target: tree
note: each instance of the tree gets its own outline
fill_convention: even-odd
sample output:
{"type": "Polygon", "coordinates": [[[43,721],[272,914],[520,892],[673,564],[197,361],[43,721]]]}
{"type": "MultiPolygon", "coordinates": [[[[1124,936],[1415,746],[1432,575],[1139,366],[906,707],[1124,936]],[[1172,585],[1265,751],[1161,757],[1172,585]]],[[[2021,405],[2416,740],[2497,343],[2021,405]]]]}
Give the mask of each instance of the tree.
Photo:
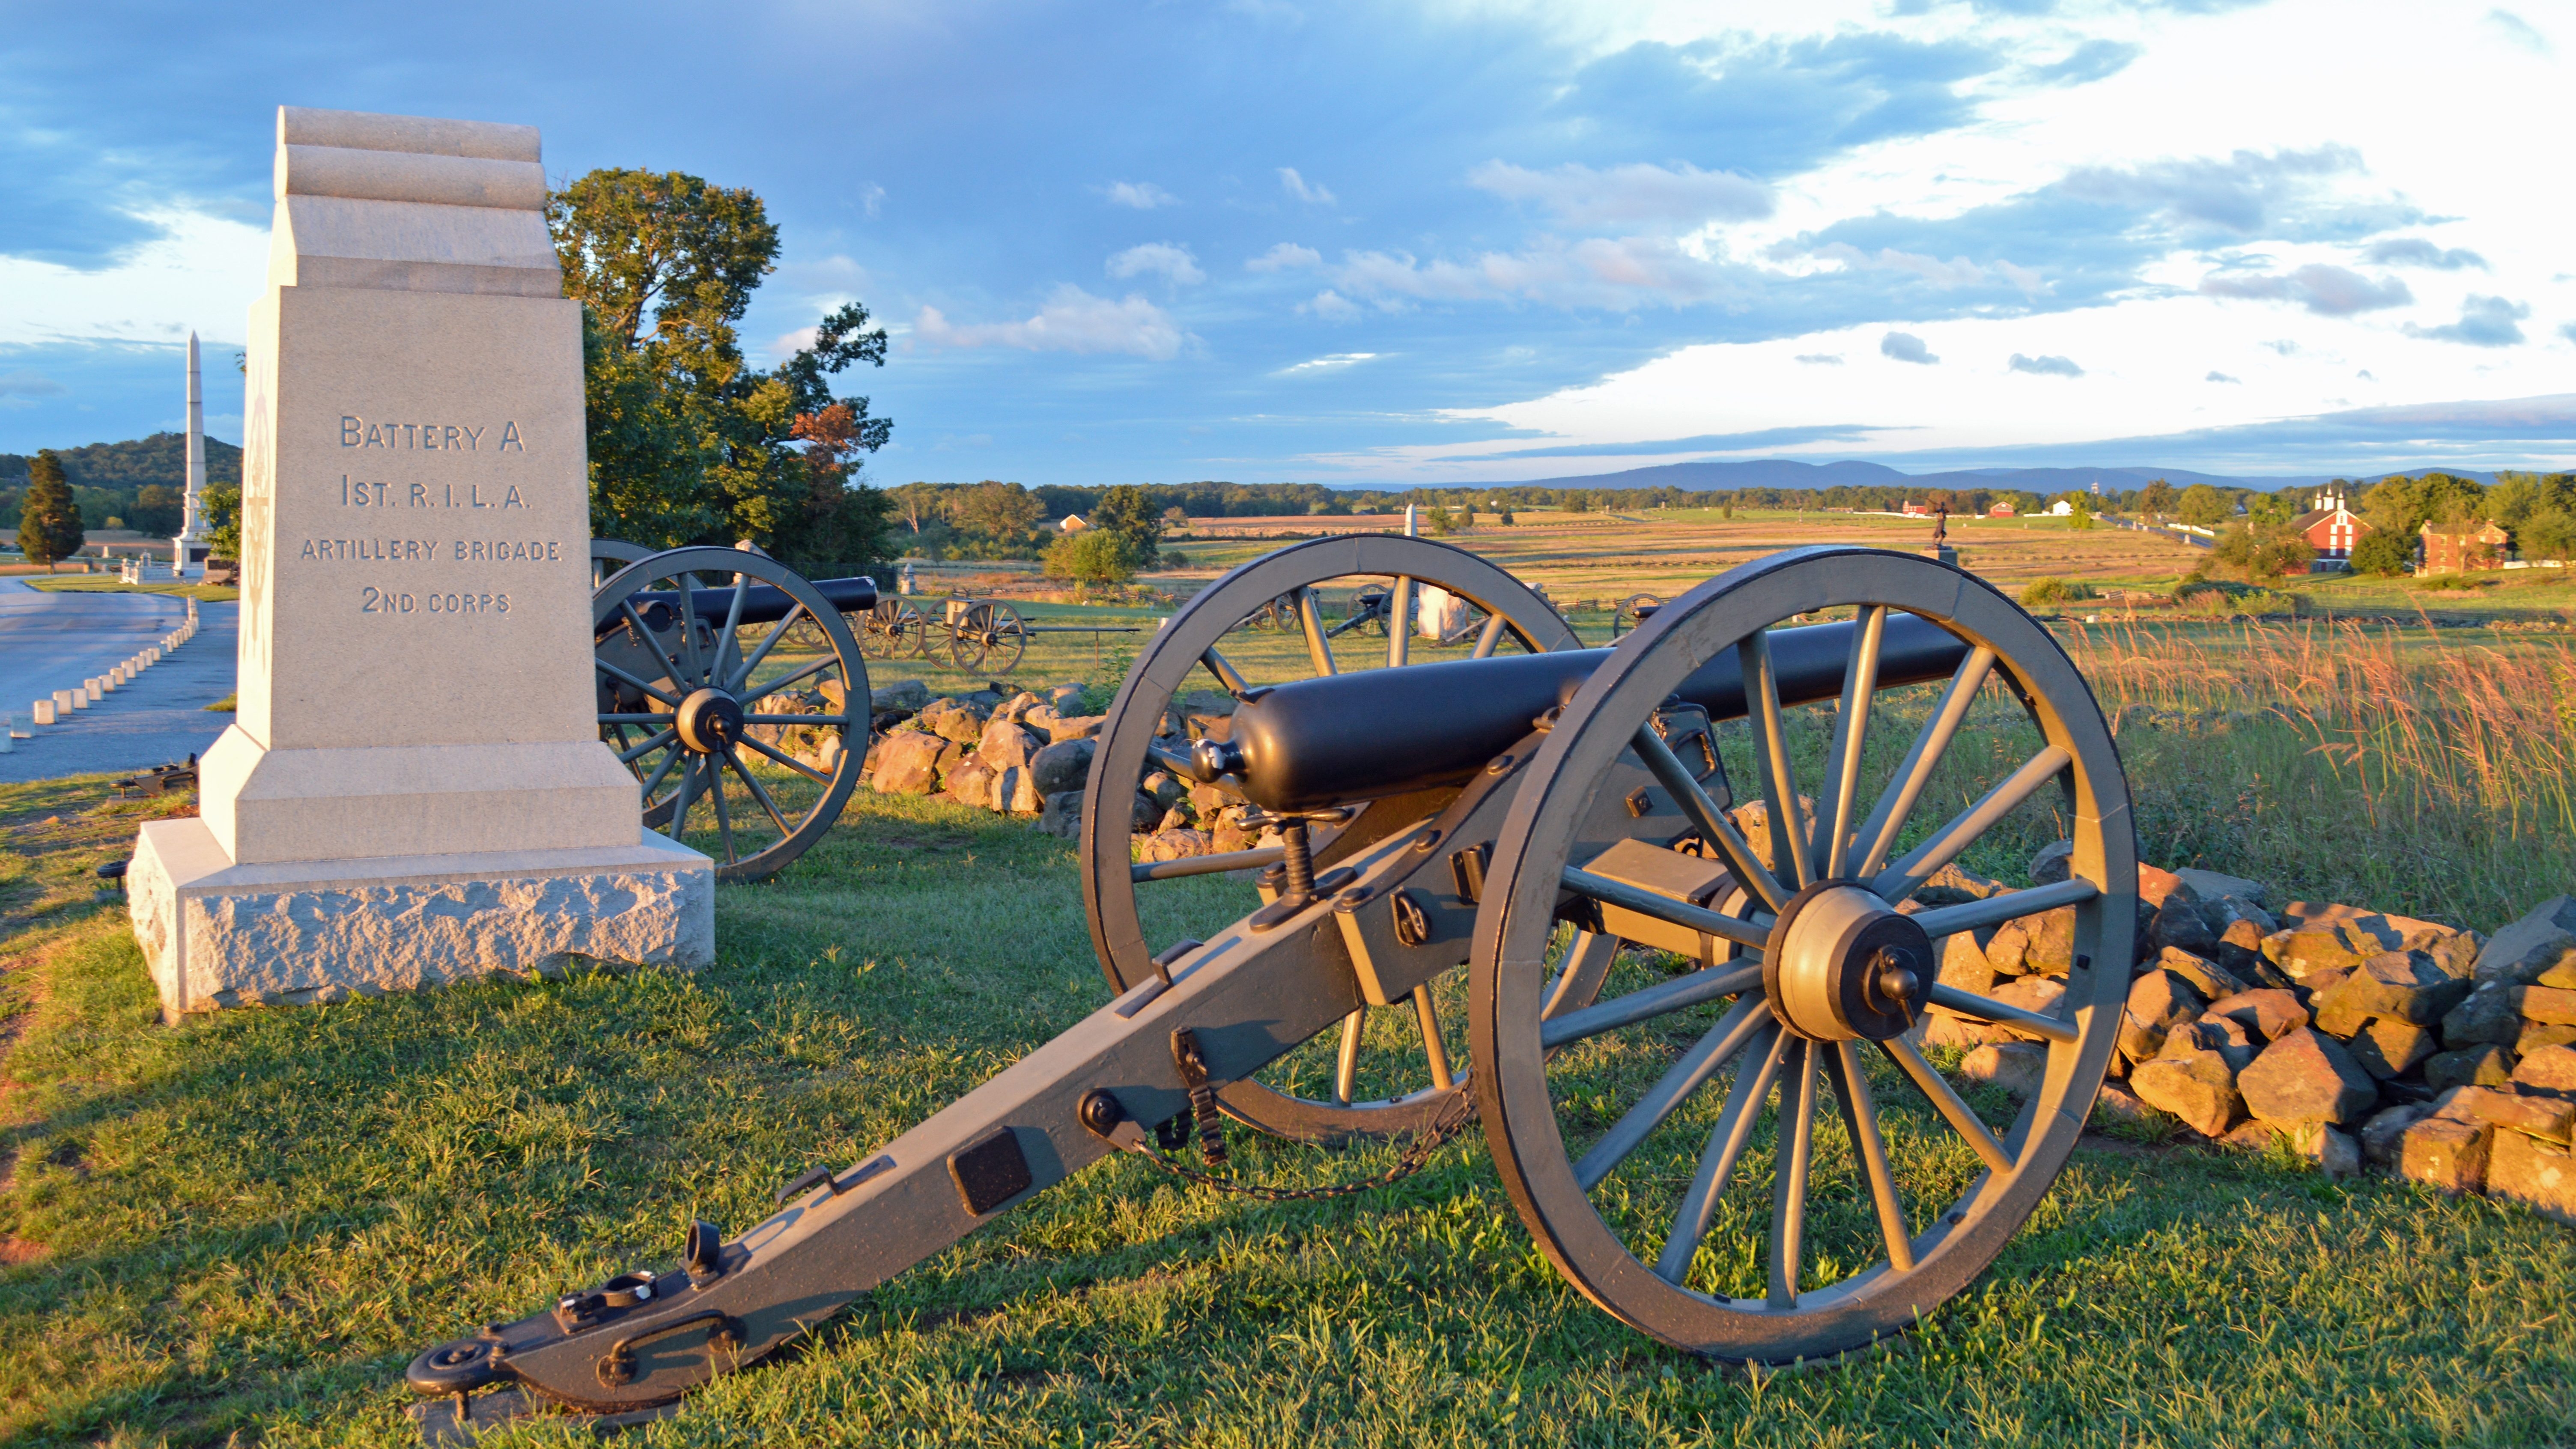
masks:
{"type": "Polygon", "coordinates": [[[2316,554],[2304,536],[2282,525],[2252,526],[2238,522],[2229,526],[2220,536],[2211,556],[2218,562],[2244,570],[2249,583],[2293,573],[2304,573],[2316,554]]]}
{"type": "Polygon", "coordinates": [[[2198,527],[2213,528],[2226,521],[2231,511],[2227,499],[2214,487],[2205,483],[2195,483],[2180,492],[2176,510],[2183,521],[2198,527]]]}
{"type": "Polygon", "coordinates": [[[29,462],[29,488],[22,501],[18,538],[21,550],[29,561],[48,565],[77,553],[86,538],[81,516],[73,498],[59,455],[52,449],[42,449],[29,462]]]}
{"type": "Polygon", "coordinates": [[[805,444],[801,460],[808,481],[804,515],[797,533],[810,559],[868,563],[885,555],[883,536],[890,502],[882,491],[852,483],[860,462],[857,455],[865,446],[859,421],[849,404],[835,402],[817,413],[799,414],[791,426],[791,435],[805,444]]]}
{"type": "Polygon", "coordinates": [[[173,534],[184,522],[184,501],[180,490],[158,484],[146,484],[138,490],[135,503],[128,515],[134,526],[148,534],[173,534]]]}
{"type": "Polygon", "coordinates": [[[2076,530],[2088,530],[2095,527],[2095,517],[2090,500],[2085,494],[2073,494],[2072,511],[2069,517],[2069,528],[2076,530]]]}
{"type": "Polygon", "coordinates": [[[1071,579],[1082,584],[1123,583],[1135,576],[1138,562],[1124,537],[1112,531],[1094,528],[1056,539],[1045,551],[1043,566],[1048,576],[1071,579]]]}
{"type": "Polygon", "coordinates": [[[847,492],[860,454],[883,447],[891,422],[869,416],[868,398],[834,398],[828,378],[855,363],[883,366],[887,337],[855,302],[822,319],[811,343],[768,372],[749,366],[735,330],[761,277],[773,267],[780,240],[758,197],[748,190],[719,188],[687,174],[605,169],[589,173],[549,198],[548,217],[570,296],[583,303],[594,531],[654,543],[750,539],[791,558],[832,551],[851,523],[839,505],[817,510],[814,472],[805,461],[815,439],[797,434],[799,418],[811,433],[835,404],[849,409],[829,462],[847,492]]]}
{"type": "Polygon", "coordinates": [[[2151,481],[2140,493],[2137,506],[2139,511],[2155,517],[2175,511],[2177,504],[2177,494],[2168,481],[2161,477],[2151,481]]]}
{"type": "Polygon", "coordinates": [[[2354,572],[2383,576],[2394,576],[2408,572],[2412,565],[2412,540],[2377,528],[2361,535],[2350,550],[2349,565],[2354,572]]]}
{"type": "Polygon", "coordinates": [[[988,480],[949,498],[946,509],[949,520],[971,537],[1004,552],[1023,549],[1043,513],[1038,501],[1020,484],[988,480]]]}
{"type": "Polygon", "coordinates": [[[1156,561],[1162,520],[1154,514],[1142,488],[1129,485],[1107,489],[1086,520],[1093,531],[1110,533],[1121,539],[1136,567],[1151,568],[1156,561]]]}
{"type": "Polygon", "coordinates": [[[890,490],[889,499],[895,518],[917,537],[924,533],[926,526],[934,526],[942,520],[941,491],[937,485],[916,481],[890,490]]]}
{"type": "Polygon", "coordinates": [[[241,490],[237,482],[209,482],[200,493],[201,518],[207,527],[206,540],[209,558],[238,562],[241,556],[240,523],[241,490]]]}
{"type": "Polygon", "coordinates": [[[2526,515],[2517,533],[2517,541],[2527,558],[2553,558],[2565,564],[2576,549],[2576,512],[2552,505],[2526,515]]]}
{"type": "Polygon", "coordinates": [[[1434,536],[1446,535],[1454,531],[1457,526],[1444,505],[1434,504],[1423,517],[1422,522],[1434,536]]]}

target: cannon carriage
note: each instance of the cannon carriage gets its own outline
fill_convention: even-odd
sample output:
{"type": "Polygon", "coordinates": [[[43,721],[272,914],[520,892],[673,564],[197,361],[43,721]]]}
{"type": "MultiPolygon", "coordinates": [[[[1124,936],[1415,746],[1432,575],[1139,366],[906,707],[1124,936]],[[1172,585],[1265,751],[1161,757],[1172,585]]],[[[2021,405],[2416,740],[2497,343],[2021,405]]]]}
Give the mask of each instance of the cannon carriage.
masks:
{"type": "Polygon", "coordinates": [[[409,1373],[419,1392],[459,1396],[503,1384],[585,1413],[635,1412],[766,1356],[853,1298],[1114,1152],[1224,1188],[1264,1192],[1225,1173],[1225,1121],[1301,1142],[1408,1141],[1398,1172],[1476,1119],[1516,1211],[1550,1262],[1593,1303],[1642,1333],[1698,1355],[1765,1366],[1831,1358],[1903,1332],[1983,1273],[2037,1205],[2076,1142],[2111,1055],[2134,955],[2136,854],[2116,752],[2089,691],[2046,630],[1989,586],[1934,560],[1854,548],[1797,549],[1743,566],[1663,604],[1611,649],[1586,649],[1539,596],[1482,559],[1430,541],[1360,535],[1302,543],[1235,569],[1154,635],[1124,682],[1095,750],[1079,861],[1094,942],[1115,1000],[859,1163],[818,1166],[780,1193],[780,1211],[736,1236],[698,1223],[670,1271],[634,1274],[422,1354],[409,1373]],[[1471,600],[1488,621],[1469,657],[1414,660],[1403,628],[1366,662],[1337,650],[1311,603],[1319,586],[1358,574],[1391,578],[1394,618],[1426,584],[1471,600]],[[1180,772],[1257,810],[1276,841],[1259,850],[1148,865],[1130,859],[1124,804],[1149,766],[1180,772]],[[1942,979],[1951,942],[2051,911],[2071,916],[2072,954],[2047,1006],[2025,1006],[1942,979]],[[1979,1107],[1917,1045],[1932,1011],[2039,1045],[2046,1069],[2018,1108],[1979,1107]],[[2012,891],[1925,893],[1950,865],[2036,817],[2072,842],[2067,878],[2012,891]],[[1258,908],[1180,940],[1149,933],[1139,895],[1185,876],[1258,871],[1258,908]],[[1243,618],[1282,596],[1296,601],[1311,677],[1256,686],[1224,651],[1243,618]],[[1203,672],[1236,701],[1223,737],[1173,736],[1169,704],[1203,672]],[[1962,752],[1989,756],[1999,778],[1967,798],[1944,763],[1962,752]]]}

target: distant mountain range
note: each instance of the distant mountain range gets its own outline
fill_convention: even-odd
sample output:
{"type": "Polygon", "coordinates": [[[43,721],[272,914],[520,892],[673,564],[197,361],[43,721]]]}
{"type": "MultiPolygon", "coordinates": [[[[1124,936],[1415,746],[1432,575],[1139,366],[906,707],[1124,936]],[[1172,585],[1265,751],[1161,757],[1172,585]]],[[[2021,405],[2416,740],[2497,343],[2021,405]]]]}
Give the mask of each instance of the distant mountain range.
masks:
{"type": "MultiPolygon", "coordinates": [[[[2329,476],[2233,477],[2181,469],[2144,467],[2062,468],[1989,468],[1910,474],[1880,464],[1849,460],[1820,465],[1784,459],[1732,462],[1700,461],[1642,467],[1604,474],[1432,485],[1444,488],[1525,487],[1623,489],[1677,488],[1692,492],[1757,488],[1819,490],[1839,485],[1919,487],[1925,489],[2011,489],[2045,495],[2091,487],[2097,480],[2107,490],[2128,490],[2161,477],[2178,488],[2197,483],[2267,491],[2326,483],[2329,476]]],[[[2439,470],[2493,484],[2493,472],[2446,468],[2439,470]]],[[[2437,470],[2417,468],[2362,477],[2363,483],[2437,470]]]]}

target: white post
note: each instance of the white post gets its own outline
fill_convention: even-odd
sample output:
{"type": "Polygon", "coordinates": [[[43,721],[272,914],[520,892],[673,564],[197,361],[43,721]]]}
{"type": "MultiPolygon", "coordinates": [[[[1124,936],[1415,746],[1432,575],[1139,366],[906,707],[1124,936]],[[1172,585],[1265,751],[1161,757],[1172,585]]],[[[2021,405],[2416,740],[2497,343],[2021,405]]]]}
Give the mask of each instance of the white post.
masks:
{"type": "Polygon", "coordinates": [[[58,723],[58,703],[60,698],[59,693],[55,699],[42,699],[33,701],[31,714],[32,724],[40,726],[53,725],[58,723]]]}

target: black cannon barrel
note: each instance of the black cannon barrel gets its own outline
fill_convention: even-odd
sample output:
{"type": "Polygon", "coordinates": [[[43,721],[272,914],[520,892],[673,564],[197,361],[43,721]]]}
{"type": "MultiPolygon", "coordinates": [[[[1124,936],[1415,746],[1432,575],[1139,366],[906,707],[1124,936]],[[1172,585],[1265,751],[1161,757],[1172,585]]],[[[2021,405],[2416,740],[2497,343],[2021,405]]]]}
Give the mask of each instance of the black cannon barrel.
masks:
{"type": "MultiPolygon", "coordinates": [[[[1272,811],[1307,811],[1462,782],[1525,736],[1537,716],[1569,699],[1611,651],[1591,649],[1446,662],[1321,677],[1275,687],[1236,707],[1230,732],[1247,798],[1272,811]]],[[[1770,649],[1784,706],[1834,699],[1841,693],[1854,625],[1844,622],[1770,631],[1770,649]]],[[[1879,683],[1889,687],[1948,678],[1967,655],[1969,645],[1925,618],[1893,612],[1883,636],[1879,683]]],[[[1678,694],[1722,720],[1744,717],[1745,693],[1736,653],[1729,649],[1686,679],[1678,694]]]]}
{"type": "MultiPolygon", "coordinates": [[[[877,584],[870,577],[810,581],[811,586],[840,613],[857,613],[873,609],[878,597],[877,584]]],[[[785,590],[770,585],[754,584],[745,593],[740,623],[774,623],[786,617],[795,601],[785,590]]],[[[637,593],[627,600],[656,631],[667,629],[680,607],[680,594],[676,590],[637,593]]],[[[692,597],[696,612],[703,621],[721,627],[731,613],[734,591],[730,583],[694,590],[692,597]]],[[[623,625],[622,613],[600,623],[598,632],[602,638],[623,625]]]]}

